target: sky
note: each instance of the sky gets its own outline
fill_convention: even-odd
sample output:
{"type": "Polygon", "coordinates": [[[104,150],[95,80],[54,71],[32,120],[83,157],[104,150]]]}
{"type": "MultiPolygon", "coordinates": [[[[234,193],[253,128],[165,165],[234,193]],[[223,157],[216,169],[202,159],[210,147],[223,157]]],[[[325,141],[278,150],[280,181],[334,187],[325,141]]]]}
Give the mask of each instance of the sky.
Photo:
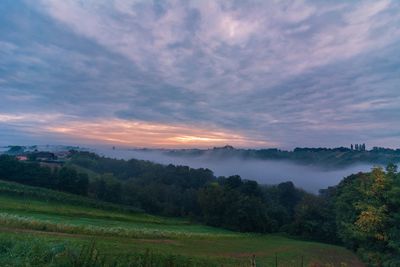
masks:
{"type": "Polygon", "coordinates": [[[325,147],[348,146],[352,143],[367,143],[367,148],[373,146],[400,147],[400,1],[246,1],[242,0],[221,1],[79,0],[1,0],[0,6],[0,144],[100,144],[130,147],[162,147],[169,148],[210,147],[228,144],[238,147],[261,148],[269,147],[290,148],[298,146],[325,147]]]}

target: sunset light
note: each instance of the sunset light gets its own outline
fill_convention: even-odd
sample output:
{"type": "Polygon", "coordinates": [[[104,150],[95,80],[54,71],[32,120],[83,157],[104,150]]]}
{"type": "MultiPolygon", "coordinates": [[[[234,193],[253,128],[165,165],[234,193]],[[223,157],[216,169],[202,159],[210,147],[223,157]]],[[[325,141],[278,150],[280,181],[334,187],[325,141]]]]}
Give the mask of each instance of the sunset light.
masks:
{"type": "Polygon", "coordinates": [[[400,0],[325,1],[321,0],[0,0],[0,266],[75,267],[147,266],[152,267],[233,267],[300,266],[395,267],[400,263],[400,0]]]}

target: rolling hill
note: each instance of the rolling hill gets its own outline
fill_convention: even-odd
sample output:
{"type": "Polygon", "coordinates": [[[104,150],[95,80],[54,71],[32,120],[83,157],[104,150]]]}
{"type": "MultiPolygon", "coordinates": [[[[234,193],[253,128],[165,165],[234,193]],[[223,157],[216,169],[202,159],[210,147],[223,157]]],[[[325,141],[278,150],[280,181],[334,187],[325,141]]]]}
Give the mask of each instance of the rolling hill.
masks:
{"type": "Polygon", "coordinates": [[[41,188],[0,181],[0,262],[2,266],[72,266],[127,266],[128,260],[136,266],[250,266],[254,255],[257,266],[274,266],[277,260],[279,266],[312,266],[364,266],[353,253],[341,247],[327,244],[297,240],[278,234],[256,234],[240,233],[202,225],[182,218],[177,219],[150,215],[139,211],[127,210],[122,206],[94,201],[91,199],[41,188]]]}

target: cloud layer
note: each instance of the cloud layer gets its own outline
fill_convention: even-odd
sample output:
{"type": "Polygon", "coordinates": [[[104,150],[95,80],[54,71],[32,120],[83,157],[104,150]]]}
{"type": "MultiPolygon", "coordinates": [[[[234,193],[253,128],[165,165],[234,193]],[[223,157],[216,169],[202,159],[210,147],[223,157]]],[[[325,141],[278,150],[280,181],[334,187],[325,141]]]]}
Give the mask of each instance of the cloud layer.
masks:
{"type": "MultiPolygon", "coordinates": [[[[363,141],[371,145],[400,146],[400,27],[400,4],[395,1],[168,1],[89,0],[85,1],[27,0],[23,1],[5,1],[0,4],[0,9],[4,15],[0,19],[0,130],[18,132],[17,136],[36,142],[50,141],[123,143],[135,146],[209,146],[230,143],[243,147],[270,146],[288,147],[301,146],[334,146],[363,141]],[[138,125],[157,125],[151,132],[138,125]],[[132,127],[128,132],[125,125],[132,127]],[[169,129],[166,136],[163,129],[169,129]]],[[[2,141],[8,143],[18,140],[7,134],[2,141]]]]}

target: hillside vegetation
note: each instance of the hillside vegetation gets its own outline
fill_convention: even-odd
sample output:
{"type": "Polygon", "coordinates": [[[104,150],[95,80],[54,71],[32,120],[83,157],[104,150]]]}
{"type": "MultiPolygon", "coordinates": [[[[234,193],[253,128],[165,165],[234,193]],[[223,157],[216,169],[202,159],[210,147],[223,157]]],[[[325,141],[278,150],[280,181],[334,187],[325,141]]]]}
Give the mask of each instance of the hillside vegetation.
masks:
{"type": "MultiPolygon", "coordinates": [[[[385,170],[376,166],[370,173],[358,173],[345,178],[339,185],[321,191],[319,195],[310,194],[297,188],[290,181],[272,186],[263,186],[254,181],[246,180],[238,176],[216,177],[208,169],[193,169],[186,166],[163,165],[134,159],[128,161],[112,159],[85,152],[73,152],[67,163],[61,168],[52,169],[40,166],[35,162],[20,162],[9,156],[0,156],[0,175],[2,179],[35,186],[48,187],[36,191],[28,186],[22,190],[18,184],[4,184],[0,191],[6,197],[28,198],[33,201],[28,207],[17,200],[10,201],[4,199],[4,203],[11,202],[16,204],[2,207],[6,209],[20,210],[17,214],[1,213],[0,218],[5,226],[19,225],[35,231],[42,230],[55,233],[93,235],[111,238],[156,238],[160,239],[189,238],[207,239],[212,236],[219,242],[227,241],[224,247],[240,239],[239,248],[249,238],[249,242],[257,243],[255,237],[265,237],[267,233],[283,234],[304,240],[343,245],[356,252],[370,266],[400,266],[400,201],[400,177],[395,164],[389,164],[385,170]],[[47,212],[34,206],[34,201],[46,201],[47,212]],[[164,218],[159,215],[178,218],[149,224],[155,218],[164,218]],[[145,216],[140,211],[146,212],[145,219],[141,222],[128,216],[145,216]],[[64,207],[58,204],[50,205],[53,201],[80,208],[64,207]],[[64,191],[56,196],[52,190],[64,191]],[[108,215],[98,210],[107,210],[108,215]],[[91,216],[84,209],[90,209],[91,216]],[[34,216],[35,209],[40,216],[34,216]],[[55,214],[51,209],[58,209],[55,214]],[[239,239],[231,239],[233,235],[239,239]]],[[[252,248],[244,253],[250,253],[259,249],[248,244],[252,248]]],[[[259,244],[260,249],[266,246],[270,249],[269,244],[259,244]]],[[[191,244],[184,244],[182,251],[191,244]]]]}
{"type": "Polygon", "coordinates": [[[45,195],[32,193],[38,188],[1,181],[0,186],[0,248],[0,262],[2,266],[74,266],[111,266],[115,263],[125,267],[129,263],[135,263],[130,266],[221,266],[249,266],[254,255],[257,266],[274,266],[277,258],[280,266],[300,266],[301,262],[306,266],[363,266],[350,251],[337,246],[297,240],[279,235],[267,235],[239,233],[197,224],[184,219],[165,218],[132,211],[112,210],[108,207],[94,208],[91,199],[80,197],[78,203],[75,195],[63,194],[59,197],[59,193],[47,189],[45,195]],[[99,259],[92,263],[94,254],[99,259]],[[90,263],[95,265],[83,265],[84,262],[90,263]]]}

